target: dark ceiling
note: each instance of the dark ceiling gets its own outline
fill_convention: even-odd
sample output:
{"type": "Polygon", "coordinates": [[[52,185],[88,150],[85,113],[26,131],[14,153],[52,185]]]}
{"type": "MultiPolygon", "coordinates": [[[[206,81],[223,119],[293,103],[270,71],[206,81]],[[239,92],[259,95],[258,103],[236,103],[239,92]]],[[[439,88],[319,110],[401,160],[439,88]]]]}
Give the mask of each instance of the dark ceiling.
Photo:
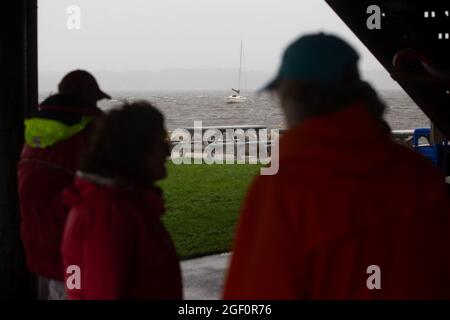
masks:
{"type": "Polygon", "coordinates": [[[450,2],[433,0],[421,1],[414,0],[402,1],[391,0],[379,1],[373,1],[325,0],[331,7],[375,56],[391,75],[444,134],[450,138],[450,40],[448,36],[450,32],[450,2]],[[380,17],[380,28],[369,28],[366,21],[373,22],[375,17],[380,17]],[[380,10],[380,16],[373,8],[367,12],[370,5],[376,5],[380,10]],[[395,56],[395,67],[393,62],[395,56]]]}

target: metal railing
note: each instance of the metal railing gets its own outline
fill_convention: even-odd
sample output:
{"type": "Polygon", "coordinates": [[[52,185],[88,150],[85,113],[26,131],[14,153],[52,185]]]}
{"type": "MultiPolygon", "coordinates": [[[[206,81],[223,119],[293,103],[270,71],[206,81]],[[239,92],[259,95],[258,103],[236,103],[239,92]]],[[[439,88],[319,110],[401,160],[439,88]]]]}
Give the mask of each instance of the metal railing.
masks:
{"type": "MultiPolygon", "coordinates": [[[[184,128],[191,136],[190,142],[186,146],[182,148],[179,155],[175,155],[176,157],[192,159],[196,157],[202,157],[206,146],[210,148],[218,148],[215,150],[222,150],[217,154],[227,157],[231,157],[235,159],[249,158],[250,154],[260,154],[260,149],[264,148],[263,154],[270,160],[273,142],[270,136],[270,129],[265,126],[255,125],[241,126],[210,126],[201,128],[200,142],[197,136],[194,136],[194,130],[197,128],[184,128]],[[218,139],[204,141],[203,136],[208,129],[218,130],[221,134],[218,139]],[[239,129],[244,131],[244,136],[240,135],[239,139],[236,134],[230,136],[228,130],[237,130],[239,129]],[[258,134],[260,129],[267,129],[267,136],[261,137],[258,134]],[[253,130],[252,137],[249,137],[249,131],[246,130],[253,130]]],[[[393,140],[402,145],[409,148],[413,148],[413,141],[414,129],[407,129],[405,130],[393,130],[391,133],[393,140]]],[[[183,141],[174,141],[170,140],[171,149],[183,141]]],[[[279,129],[280,136],[285,133],[288,129],[279,129]]],[[[171,136],[171,132],[169,132],[169,137],[171,136]]]]}
{"type": "MultiPolygon", "coordinates": [[[[259,125],[238,125],[236,126],[212,126],[202,127],[201,132],[203,138],[203,135],[206,131],[211,129],[215,130],[219,130],[223,136],[224,145],[232,143],[236,143],[239,144],[243,143],[248,144],[252,144],[256,142],[252,141],[239,141],[235,139],[234,141],[227,141],[227,136],[226,134],[227,130],[236,130],[240,129],[246,132],[251,129],[257,132],[261,129],[267,129],[268,134],[267,141],[270,146],[270,130],[267,126],[259,125]]],[[[412,140],[414,132],[414,129],[406,129],[404,130],[392,130],[392,137],[395,141],[407,146],[412,147],[412,140]]],[[[193,136],[195,128],[189,127],[183,129],[187,131],[193,136]]],[[[280,136],[284,134],[288,129],[278,129],[280,136]]],[[[179,143],[181,141],[171,141],[171,145],[173,146],[179,143]]],[[[192,138],[191,140],[192,144],[196,142],[192,138]]],[[[170,137],[172,132],[169,132],[169,137],[170,137]]],[[[206,143],[202,141],[202,145],[206,143]]]]}

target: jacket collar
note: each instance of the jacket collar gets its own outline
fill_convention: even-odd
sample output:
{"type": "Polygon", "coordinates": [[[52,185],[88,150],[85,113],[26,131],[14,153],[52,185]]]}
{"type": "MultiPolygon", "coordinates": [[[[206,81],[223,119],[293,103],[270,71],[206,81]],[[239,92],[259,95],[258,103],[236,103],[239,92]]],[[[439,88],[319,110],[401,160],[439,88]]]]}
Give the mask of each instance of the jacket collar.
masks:
{"type": "Polygon", "coordinates": [[[130,202],[143,196],[150,204],[153,209],[151,210],[162,216],[165,212],[164,202],[162,198],[162,190],[156,186],[152,186],[148,188],[141,188],[129,186],[123,186],[113,179],[99,176],[94,174],[78,171],[75,178],[74,184],[64,191],[64,203],[71,206],[84,201],[86,199],[94,197],[99,193],[106,192],[117,192],[122,193],[130,197],[130,202]]]}
{"type": "Polygon", "coordinates": [[[110,178],[104,177],[98,175],[85,172],[81,171],[76,171],[76,176],[82,179],[87,180],[97,185],[102,186],[116,186],[117,184],[115,180],[110,178]]]}

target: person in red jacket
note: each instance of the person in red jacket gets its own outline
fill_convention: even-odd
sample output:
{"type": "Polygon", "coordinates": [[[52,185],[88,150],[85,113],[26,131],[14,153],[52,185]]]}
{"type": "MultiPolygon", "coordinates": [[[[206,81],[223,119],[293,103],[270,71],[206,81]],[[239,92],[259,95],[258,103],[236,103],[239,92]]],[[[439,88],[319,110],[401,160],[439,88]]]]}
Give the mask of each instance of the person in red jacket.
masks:
{"type": "Polygon", "coordinates": [[[125,299],[182,299],[182,284],[178,257],[171,239],[160,219],[165,210],[161,190],[153,184],[166,176],[165,162],[169,154],[163,115],[149,103],[143,101],[124,105],[119,109],[111,111],[99,120],[98,125],[82,159],[75,183],[64,192],[64,200],[71,208],[64,233],[62,245],[62,253],[66,275],[68,299],[96,300],[125,299]]]}
{"type": "Polygon", "coordinates": [[[73,182],[76,169],[78,165],[78,158],[88,139],[92,120],[103,112],[97,107],[97,100],[110,97],[100,90],[93,76],[85,71],[77,70],[67,74],[59,84],[59,92],[45,99],[33,113],[31,117],[25,121],[25,142],[18,167],[18,178],[21,213],[21,234],[25,250],[28,269],[39,276],[39,299],[58,299],[63,298],[64,294],[62,262],[60,252],[61,237],[68,212],[68,207],[62,203],[61,192],[73,182]]]}
{"type": "Polygon", "coordinates": [[[450,299],[450,205],[443,178],[426,158],[393,142],[382,119],[384,107],[368,84],[360,80],[357,68],[358,55],[346,42],[332,35],[315,34],[301,37],[286,49],[278,76],[267,86],[278,95],[290,129],[280,140],[279,170],[276,175],[255,177],[243,205],[224,291],[225,299],[450,299]]]}

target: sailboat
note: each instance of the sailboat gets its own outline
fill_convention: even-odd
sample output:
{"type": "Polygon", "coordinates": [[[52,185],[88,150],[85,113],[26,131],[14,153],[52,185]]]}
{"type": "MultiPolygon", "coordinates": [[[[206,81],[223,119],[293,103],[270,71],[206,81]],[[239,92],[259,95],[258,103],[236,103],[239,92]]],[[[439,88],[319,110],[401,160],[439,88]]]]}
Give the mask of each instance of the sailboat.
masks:
{"type": "Polygon", "coordinates": [[[228,104],[239,103],[244,102],[248,99],[247,98],[239,94],[241,93],[241,88],[242,68],[243,47],[243,42],[241,39],[240,57],[239,74],[238,81],[238,85],[237,89],[232,88],[233,94],[225,98],[225,102],[228,104]]]}

